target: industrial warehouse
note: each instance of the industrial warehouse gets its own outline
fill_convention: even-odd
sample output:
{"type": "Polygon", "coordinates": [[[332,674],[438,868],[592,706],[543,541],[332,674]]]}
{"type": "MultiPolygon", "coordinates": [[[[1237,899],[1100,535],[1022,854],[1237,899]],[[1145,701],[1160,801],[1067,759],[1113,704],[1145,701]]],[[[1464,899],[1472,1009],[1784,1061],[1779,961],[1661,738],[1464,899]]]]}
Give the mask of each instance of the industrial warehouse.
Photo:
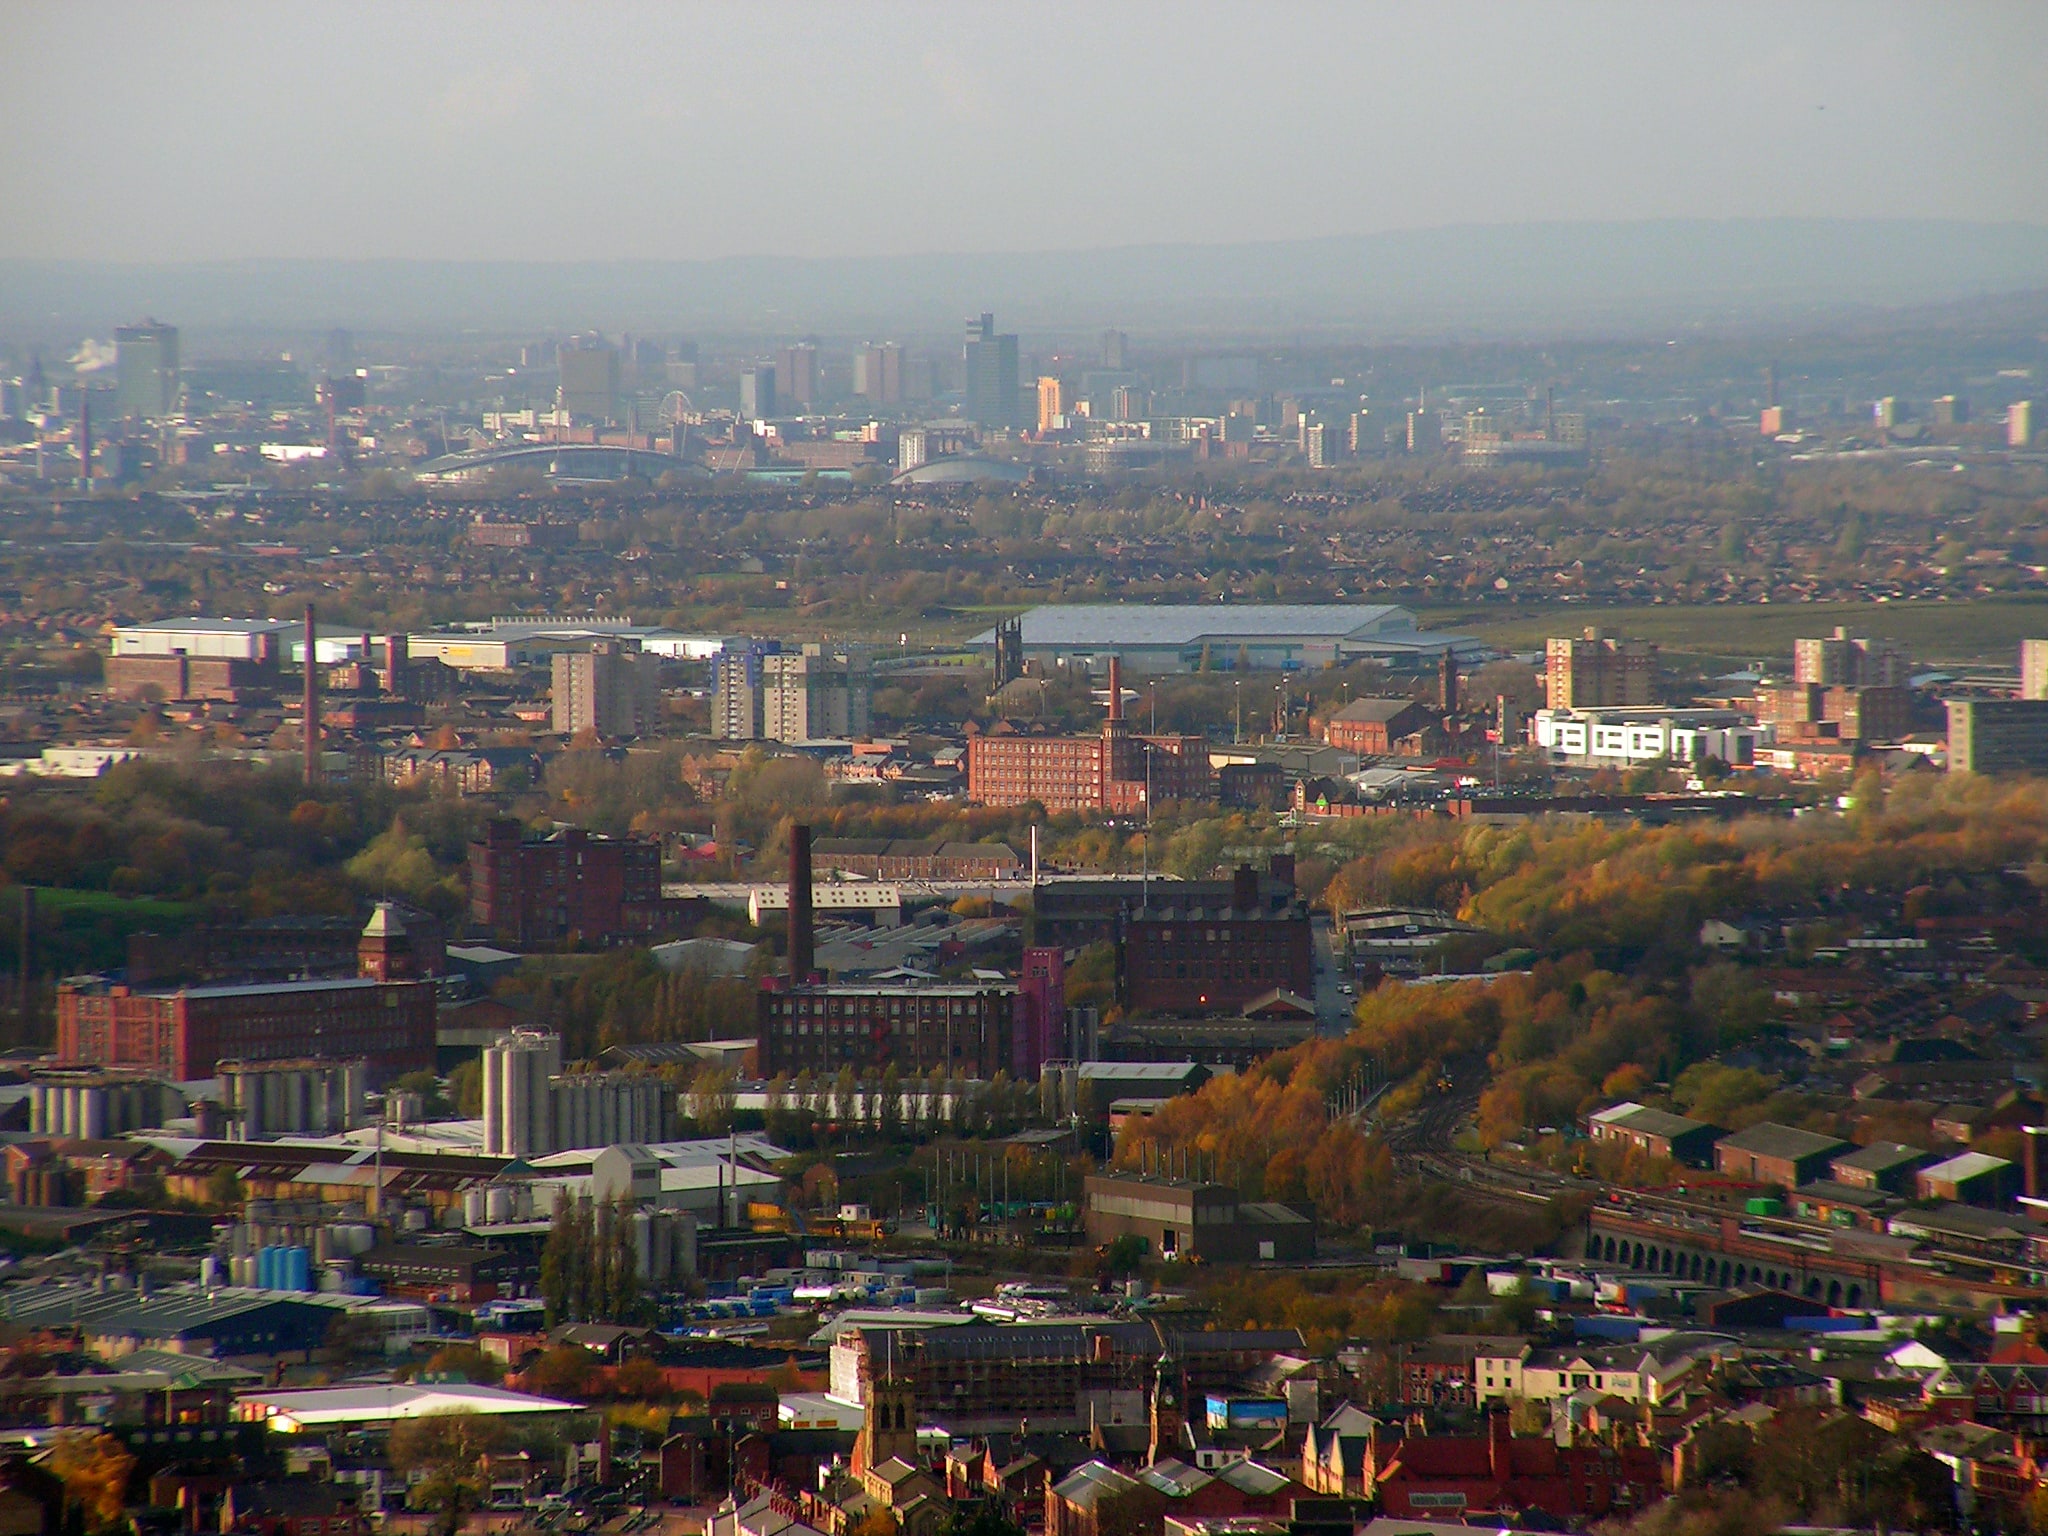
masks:
{"type": "Polygon", "coordinates": [[[1066,604],[1033,608],[1016,620],[1017,629],[983,631],[975,644],[996,649],[1000,676],[1004,639],[1019,647],[1016,660],[1101,671],[1115,655],[1133,675],[1157,675],[1210,670],[1300,670],[1359,661],[1377,661],[1399,670],[1434,666],[1447,648],[1462,662],[1490,655],[1487,645],[1469,636],[1420,630],[1414,612],[1392,604],[1066,604]]]}

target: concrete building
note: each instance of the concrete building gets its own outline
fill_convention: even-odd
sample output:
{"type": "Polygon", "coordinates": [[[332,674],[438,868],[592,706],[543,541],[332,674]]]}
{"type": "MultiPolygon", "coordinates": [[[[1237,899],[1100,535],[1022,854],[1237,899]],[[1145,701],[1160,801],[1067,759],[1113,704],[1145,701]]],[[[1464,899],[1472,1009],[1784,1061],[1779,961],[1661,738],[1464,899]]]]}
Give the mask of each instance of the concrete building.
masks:
{"type": "Polygon", "coordinates": [[[114,698],[177,700],[212,699],[231,702],[274,695],[280,688],[286,641],[293,626],[285,620],[193,618],[118,627],[112,637],[104,675],[107,689],[114,698]]]}
{"type": "Polygon", "coordinates": [[[1759,688],[1759,719],[1771,728],[1777,744],[1816,740],[1893,741],[1911,732],[1913,695],[1906,686],[1859,686],[1796,682],[1759,688]]]}
{"type": "Polygon", "coordinates": [[[756,741],[762,737],[762,665],[764,656],[779,652],[778,641],[752,641],[725,647],[713,662],[711,734],[719,740],[756,741]]]}
{"type": "Polygon", "coordinates": [[[573,419],[602,422],[617,418],[622,366],[618,349],[599,339],[581,339],[558,347],[557,356],[559,386],[558,405],[573,419]]]}
{"type": "Polygon", "coordinates": [[[783,409],[801,413],[809,411],[820,399],[820,377],[818,351],[814,344],[801,343],[780,350],[775,370],[778,398],[783,409]]]}
{"type": "Polygon", "coordinates": [[[1042,434],[1050,432],[1065,425],[1061,380],[1055,376],[1041,376],[1037,381],[1037,429],[1042,434]]]}
{"type": "Polygon", "coordinates": [[[993,314],[986,312],[968,321],[963,349],[964,379],[963,405],[966,418],[985,427],[1004,429],[1020,425],[1018,337],[1014,334],[997,334],[993,314]]]}
{"type": "Polygon", "coordinates": [[[870,344],[855,351],[853,362],[853,392],[877,405],[901,405],[904,401],[904,354],[900,345],[894,343],[870,344]]]}
{"type": "Polygon", "coordinates": [[[2019,666],[2021,682],[2020,698],[2027,701],[2048,700],[2048,639],[2023,639],[2020,646],[2019,666]]]}
{"type": "Polygon", "coordinates": [[[552,657],[553,723],[555,732],[568,737],[587,730],[607,739],[651,734],[660,717],[659,660],[617,641],[596,641],[587,650],[558,652],[552,657]]]}
{"type": "Polygon", "coordinates": [[[1652,642],[1611,637],[1598,627],[1588,627],[1580,638],[1554,637],[1546,641],[1546,697],[1550,709],[1628,708],[1648,706],[1652,701],[1658,649],[1652,642]]]}
{"type": "Polygon", "coordinates": [[[777,380],[776,371],[773,366],[756,366],[742,371],[739,380],[739,415],[746,421],[759,421],[773,418],[778,412],[777,380]]]}
{"type": "Polygon", "coordinates": [[[1910,661],[1904,649],[1892,641],[1851,637],[1843,626],[1837,626],[1830,637],[1796,639],[1794,647],[1794,683],[1852,687],[1905,688],[1910,680],[1910,661]]]}
{"type": "Polygon", "coordinates": [[[178,329],[150,320],[142,324],[115,329],[117,384],[115,394],[115,415],[121,418],[156,420],[177,415],[181,402],[180,341],[178,329]]]}
{"type": "Polygon", "coordinates": [[[2034,402],[2029,399],[2012,402],[2008,409],[2006,421],[2007,442],[2009,447],[2015,449],[2025,449],[2031,446],[2034,432],[2034,402]]]}
{"type": "Polygon", "coordinates": [[[302,1058],[262,1061],[221,1061],[217,1067],[227,1139],[253,1141],[282,1136],[320,1136],[341,1134],[363,1124],[367,1068],[362,1060],[335,1061],[302,1058]]]}
{"type": "Polygon", "coordinates": [[[1948,723],[1947,770],[1952,773],[2040,772],[2048,769],[2048,698],[1954,699],[1947,701],[1948,723]]]}
{"type": "Polygon", "coordinates": [[[870,657],[865,647],[806,643],[798,650],[765,653],[760,659],[761,681],[760,734],[765,738],[798,746],[817,740],[864,739],[870,732],[872,681],[870,657]]]}

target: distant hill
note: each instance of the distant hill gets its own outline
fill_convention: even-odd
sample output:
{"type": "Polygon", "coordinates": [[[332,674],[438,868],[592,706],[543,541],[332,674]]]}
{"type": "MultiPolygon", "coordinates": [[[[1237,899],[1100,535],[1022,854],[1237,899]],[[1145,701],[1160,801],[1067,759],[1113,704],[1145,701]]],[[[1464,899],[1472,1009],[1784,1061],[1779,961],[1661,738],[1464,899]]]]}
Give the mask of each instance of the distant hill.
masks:
{"type": "Polygon", "coordinates": [[[948,254],[852,259],[750,258],[565,263],[288,260],[152,265],[0,260],[0,328],[15,335],[78,336],[151,313],[197,333],[327,328],[452,332],[463,328],[536,335],[586,328],[743,334],[954,335],[963,314],[994,308],[1004,329],[1077,334],[1108,324],[1160,333],[1235,335],[1339,331],[1375,336],[1472,331],[1525,333],[1811,317],[1869,306],[1912,306],[2048,288],[2048,227],[1931,221],[1677,220],[1655,222],[1465,226],[1332,239],[1004,254],[948,254]]]}

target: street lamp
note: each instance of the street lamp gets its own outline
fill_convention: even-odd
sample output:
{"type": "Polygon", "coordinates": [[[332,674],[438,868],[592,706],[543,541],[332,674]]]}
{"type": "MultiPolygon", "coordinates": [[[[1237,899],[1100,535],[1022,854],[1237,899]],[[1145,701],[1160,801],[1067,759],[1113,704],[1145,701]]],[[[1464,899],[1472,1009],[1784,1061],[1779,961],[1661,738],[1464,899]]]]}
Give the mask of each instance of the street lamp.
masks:
{"type": "Polygon", "coordinates": [[[1234,745],[1242,745],[1242,680],[1237,678],[1234,682],[1235,708],[1234,745]]]}

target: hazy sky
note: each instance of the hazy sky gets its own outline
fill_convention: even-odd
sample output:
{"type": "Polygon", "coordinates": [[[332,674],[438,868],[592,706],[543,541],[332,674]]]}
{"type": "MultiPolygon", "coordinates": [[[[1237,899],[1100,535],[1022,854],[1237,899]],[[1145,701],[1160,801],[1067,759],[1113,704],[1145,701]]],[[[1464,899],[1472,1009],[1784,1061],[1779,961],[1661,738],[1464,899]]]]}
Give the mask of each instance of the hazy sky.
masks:
{"type": "Polygon", "coordinates": [[[0,255],[152,260],[261,256],[581,258],[1016,250],[1349,234],[1460,223],[1696,216],[1905,216],[2048,222],[2048,3],[1706,3],[1210,4],[867,4],[160,3],[156,0],[0,0],[0,255]]]}

